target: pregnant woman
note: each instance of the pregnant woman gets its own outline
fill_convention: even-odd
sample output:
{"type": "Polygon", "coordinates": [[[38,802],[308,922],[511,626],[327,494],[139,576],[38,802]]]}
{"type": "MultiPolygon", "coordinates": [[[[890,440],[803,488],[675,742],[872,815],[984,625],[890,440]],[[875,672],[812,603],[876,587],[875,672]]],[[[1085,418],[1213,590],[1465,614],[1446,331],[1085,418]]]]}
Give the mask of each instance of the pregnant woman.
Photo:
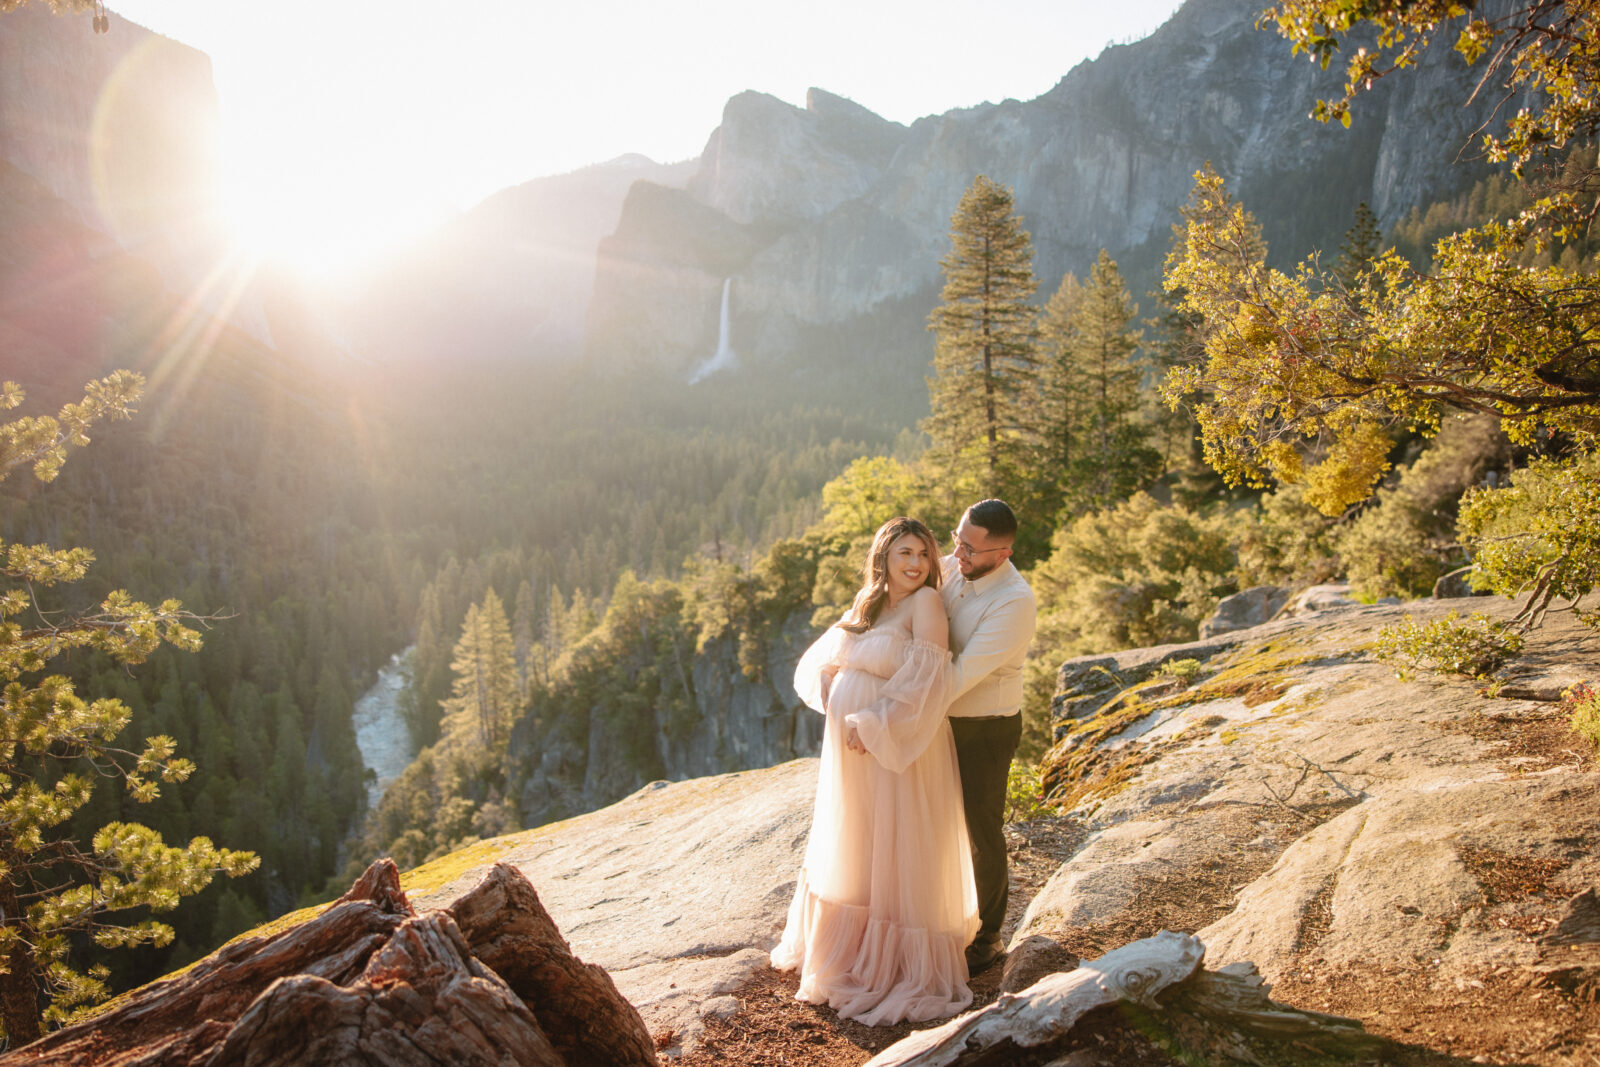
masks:
{"type": "Polygon", "coordinates": [[[963,1010],[972,1002],[964,950],[978,928],[977,902],[952,733],[945,716],[951,674],[947,618],[938,590],[940,572],[937,545],[925,524],[902,516],[883,525],[874,536],[863,585],[846,615],[811,646],[797,666],[795,686],[803,701],[826,716],[818,787],[809,842],[781,941],[771,954],[774,967],[801,972],[797,999],[832,1006],[841,1014],[872,1026],[938,1018],[963,1010]]]}

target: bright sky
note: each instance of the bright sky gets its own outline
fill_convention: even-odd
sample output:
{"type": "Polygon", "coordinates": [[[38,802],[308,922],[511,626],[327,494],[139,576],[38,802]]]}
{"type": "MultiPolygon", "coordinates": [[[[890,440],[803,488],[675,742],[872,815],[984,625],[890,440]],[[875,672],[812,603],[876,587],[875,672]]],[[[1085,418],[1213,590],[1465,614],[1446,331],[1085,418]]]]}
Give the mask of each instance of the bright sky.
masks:
{"type": "Polygon", "coordinates": [[[777,5],[756,0],[704,0],[688,5],[636,0],[390,0],[256,0],[111,0],[117,14],[210,54],[223,111],[225,195],[233,221],[245,234],[318,273],[371,254],[503,188],[636,151],[663,163],[698,156],[729,97],[750,88],[802,106],[809,86],[825,88],[899,122],[983,102],[1036,97],[1106,45],[1147,36],[1179,6],[1177,0],[1018,0],[990,5],[939,0],[813,0],[777,5]]]}

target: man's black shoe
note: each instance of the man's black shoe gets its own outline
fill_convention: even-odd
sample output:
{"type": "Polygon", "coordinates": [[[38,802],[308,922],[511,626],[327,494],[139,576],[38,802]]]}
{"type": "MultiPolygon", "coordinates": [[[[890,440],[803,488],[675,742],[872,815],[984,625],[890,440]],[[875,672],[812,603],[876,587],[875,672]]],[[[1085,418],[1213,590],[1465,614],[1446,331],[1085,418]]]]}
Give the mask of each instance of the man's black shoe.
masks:
{"type": "Polygon", "coordinates": [[[965,955],[969,976],[975,976],[985,971],[1005,955],[1003,944],[997,935],[991,938],[979,938],[966,948],[965,955]]]}

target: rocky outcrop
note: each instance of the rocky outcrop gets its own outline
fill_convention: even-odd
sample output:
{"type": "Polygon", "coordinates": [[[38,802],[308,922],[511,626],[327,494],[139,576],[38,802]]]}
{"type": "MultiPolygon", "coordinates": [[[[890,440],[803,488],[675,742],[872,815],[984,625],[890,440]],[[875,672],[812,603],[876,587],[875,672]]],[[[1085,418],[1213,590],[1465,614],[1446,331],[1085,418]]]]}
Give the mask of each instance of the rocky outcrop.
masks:
{"type": "Polygon", "coordinates": [[[44,4],[28,4],[0,19],[0,157],[37,179],[78,211],[83,222],[117,238],[126,249],[140,255],[150,241],[165,243],[213,222],[219,110],[208,56],[111,14],[112,32],[99,36],[89,31],[88,16],[56,16],[44,4]]]}
{"type": "Polygon", "coordinates": [[[396,252],[366,280],[359,297],[347,308],[328,308],[325,314],[342,322],[356,349],[381,361],[437,362],[441,357],[562,363],[575,359],[582,350],[598,245],[617,228],[630,188],[639,183],[666,190],[681,187],[695,169],[691,163],[661,164],[633,154],[562,175],[539,178],[496,193],[410,247],[396,252]]]}
{"type": "MultiPolygon", "coordinates": [[[[1432,676],[1400,678],[1368,652],[1377,627],[1411,614],[1431,619],[1450,605],[1421,600],[1401,607],[1360,606],[1286,619],[1203,642],[1111,654],[1062,672],[1070,684],[1112,673],[1121,679],[1090,714],[1062,718],[1051,778],[1066,807],[1052,822],[1071,829],[1072,851],[1030,903],[1011,941],[1005,990],[1030,996],[1001,999],[981,1022],[986,1042],[1020,1019],[1045,1039],[1071,1023],[1064,1006],[1125,958],[1114,952],[1166,929],[1195,935],[1173,943],[1190,955],[1203,943],[1206,964],[1148,1010],[1209,1021],[1217,1053],[1256,1063],[1240,1032],[1299,1043],[1311,1029],[1346,1051],[1367,1040],[1358,1026],[1319,1013],[1336,988],[1375,990],[1361,1016],[1371,1030],[1435,988],[1446,1012],[1457,995],[1496,980],[1570,999],[1600,988],[1600,811],[1596,760],[1549,702],[1600,663],[1600,639],[1567,616],[1552,615],[1493,686],[1432,676]],[[1186,660],[1201,666],[1155,676],[1156,665],[1186,660]],[[1099,965],[1064,981],[1080,958],[1099,965]]],[[[475,958],[531,1008],[552,1047],[593,1038],[539,1013],[539,981],[567,988],[583,976],[537,962],[554,933],[534,924],[519,870],[585,967],[602,966],[666,1053],[693,1048],[708,1022],[743,1010],[733,993],[755,980],[782,928],[807,840],[818,765],[807,758],[764,769],[650,786],[601,811],[474,845],[402,876],[411,910],[448,916],[475,958]],[[478,890],[487,870],[507,872],[478,890]]],[[[946,1028],[959,1039],[932,1043],[954,1055],[980,1026],[969,1018],[946,1028]]],[[[404,921],[389,904],[375,912],[379,940],[404,921]]],[[[1515,604],[1485,597],[1474,606],[1508,618],[1515,604]]],[[[356,961],[328,981],[354,989],[356,961]]]]}
{"type": "Polygon", "coordinates": [[[814,636],[808,613],[799,612],[774,629],[760,669],[746,673],[734,637],[717,638],[699,652],[686,648],[678,665],[690,700],[689,708],[660,705],[644,709],[645,718],[607,716],[592,710],[580,737],[564,735],[558,727],[542,735],[527,718],[514,730],[506,762],[513,795],[518,796],[525,825],[535,825],[601,807],[644,787],[656,774],[688,779],[775,764],[819,751],[824,720],[798,700],[791,683],[797,661],[814,636]]]}
{"type": "Polygon", "coordinates": [[[706,1017],[738,1009],[730,994],[762,967],[782,928],[805,845],[817,775],[816,761],[808,758],[769,768],[677,783],[658,782],[610,807],[569,820],[486,842],[406,874],[407,891],[417,908],[436,907],[456,898],[493,862],[511,864],[524,872],[577,955],[604,968],[667,1049],[694,1045],[706,1017]]]}
{"type": "MultiPolygon", "coordinates": [[[[1251,960],[1270,982],[1310,970],[1360,969],[1378,958],[1471,981],[1495,967],[1535,967],[1544,951],[1526,935],[1555,926],[1563,900],[1600,883],[1600,817],[1593,763],[1561,715],[1527,697],[1551,700],[1600,656],[1600,639],[1568,617],[1534,631],[1497,686],[1436,676],[1399,677],[1367,651],[1378,627],[1407,616],[1441,616],[1450,605],[1422,600],[1403,606],[1348,607],[1275,622],[1206,643],[1109,655],[1107,669],[1134,681],[1105,696],[1089,717],[1068,718],[1063,703],[1046,778],[1087,831],[1083,844],[1031,903],[1014,942],[1043,935],[1073,944],[1126,935],[1152,923],[1198,932],[1212,965],[1251,960]],[[1203,663],[1186,688],[1164,690],[1136,681],[1145,664],[1178,655],[1203,663]],[[1509,869],[1529,874],[1514,890],[1494,889],[1509,869]]],[[[1473,606],[1509,619],[1514,603],[1486,597],[1473,606]]]]}
{"type": "Polygon", "coordinates": [[[1476,176],[1457,156],[1498,101],[1488,92],[1465,108],[1473,74],[1446,48],[1435,48],[1404,78],[1387,79],[1359,102],[1351,130],[1306,119],[1316,99],[1336,89],[1340,76],[1297,58],[1274,32],[1256,27],[1259,5],[1241,0],[1191,0],[1143,42],[1108,48],[1039,98],[960,109],[898,127],[828,93],[813,89],[803,110],[752,92],[731,99],[682,198],[655,197],[625,213],[597,269],[588,343],[591,357],[612,366],[647,360],[685,369],[715,349],[715,314],[722,278],[734,277],[734,347],[757,362],[813,363],[817,326],[837,326],[859,358],[921,370],[932,352],[921,326],[935,296],[952,211],[978,172],[1013,188],[1036,249],[1035,267],[1047,294],[1068,269],[1084,274],[1102,247],[1118,259],[1135,295],[1151,289],[1197,168],[1210,160],[1262,221],[1269,244],[1286,263],[1315,248],[1336,249],[1359,201],[1369,201],[1385,226],[1476,176]],[[640,237],[690,219],[711,234],[739,227],[740,240],[716,240],[700,254],[689,239],[670,251],[640,237]],[[892,307],[896,329],[869,332],[865,319],[892,307]]]}

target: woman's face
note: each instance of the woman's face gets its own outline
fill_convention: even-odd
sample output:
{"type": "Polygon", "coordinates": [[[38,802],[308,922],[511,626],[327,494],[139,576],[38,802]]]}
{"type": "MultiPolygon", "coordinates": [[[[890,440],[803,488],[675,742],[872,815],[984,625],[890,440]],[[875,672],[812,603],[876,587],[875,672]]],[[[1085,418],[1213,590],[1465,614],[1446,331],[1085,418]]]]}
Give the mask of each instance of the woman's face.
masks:
{"type": "Polygon", "coordinates": [[[887,582],[889,591],[894,598],[898,599],[913,592],[925,583],[935,562],[925,540],[913,533],[908,533],[901,536],[890,545],[887,558],[887,582]]]}

